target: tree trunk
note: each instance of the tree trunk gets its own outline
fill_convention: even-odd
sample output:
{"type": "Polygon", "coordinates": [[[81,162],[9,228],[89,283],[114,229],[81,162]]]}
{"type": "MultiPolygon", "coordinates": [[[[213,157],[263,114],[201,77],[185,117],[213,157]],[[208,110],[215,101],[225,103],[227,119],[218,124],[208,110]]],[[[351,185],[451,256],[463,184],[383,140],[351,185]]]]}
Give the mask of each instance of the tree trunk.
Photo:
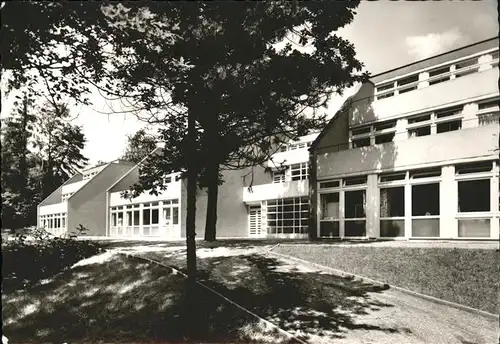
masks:
{"type": "Polygon", "coordinates": [[[216,239],[217,210],[218,193],[219,181],[219,165],[215,163],[208,167],[208,192],[206,220],[205,231],[205,241],[215,241],[216,239]]]}
{"type": "Polygon", "coordinates": [[[191,157],[188,161],[187,172],[187,200],[186,223],[187,268],[188,275],[186,293],[186,303],[185,301],[186,311],[183,321],[185,328],[184,332],[187,336],[192,338],[195,331],[193,323],[196,323],[195,317],[196,313],[196,271],[197,267],[196,256],[195,228],[196,206],[197,168],[197,161],[195,157],[197,152],[196,145],[196,131],[194,114],[190,111],[188,115],[188,156],[191,157]]]}

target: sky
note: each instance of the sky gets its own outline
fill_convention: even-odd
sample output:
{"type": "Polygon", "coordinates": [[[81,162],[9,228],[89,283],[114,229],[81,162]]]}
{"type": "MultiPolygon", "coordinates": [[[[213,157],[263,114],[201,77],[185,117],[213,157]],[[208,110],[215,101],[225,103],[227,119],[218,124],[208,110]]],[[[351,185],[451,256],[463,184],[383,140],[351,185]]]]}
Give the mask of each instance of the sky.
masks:
{"type": "MultiPolygon", "coordinates": [[[[498,13],[496,0],[468,1],[395,1],[381,0],[379,1],[362,1],[352,23],[338,31],[340,35],[354,44],[358,59],[364,63],[367,70],[373,75],[450,50],[496,36],[498,35],[498,13]]],[[[89,158],[89,164],[95,164],[98,160],[109,161],[119,158],[126,146],[127,137],[146,125],[130,114],[103,114],[111,112],[110,106],[119,109],[96,93],[92,97],[93,105],[89,107],[75,106],[72,110],[73,123],[82,126],[87,141],[83,154],[89,158]]],[[[353,93],[353,88],[346,90],[344,97],[333,97],[325,111],[329,116],[333,116],[346,97],[353,93]]],[[[2,118],[8,113],[11,107],[12,99],[7,99],[2,106],[2,118]]]]}

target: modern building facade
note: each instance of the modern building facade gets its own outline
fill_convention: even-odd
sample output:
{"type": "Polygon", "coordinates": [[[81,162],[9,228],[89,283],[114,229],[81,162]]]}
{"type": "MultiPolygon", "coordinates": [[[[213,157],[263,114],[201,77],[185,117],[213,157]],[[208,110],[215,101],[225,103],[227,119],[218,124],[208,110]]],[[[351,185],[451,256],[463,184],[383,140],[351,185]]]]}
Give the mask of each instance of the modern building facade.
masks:
{"type": "MultiPolygon", "coordinates": [[[[74,230],[79,223],[89,229],[89,235],[120,238],[129,237],[149,237],[176,241],[185,237],[186,230],[185,225],[187,181],[181,178],[180,173],[172,173],[164,177],[164,184],[168,187],[156,195],[145,192],[133,199],[126,198],[123,193],[139,180],[139,166],[121,160],[108,164],[92,168],[74,176],[39,205],[39,226],[46,228],[55,235],[74,230]],[[83,196],[89,197],[82,207],[83,196]],[[112,179],[108,174],[114,172],[112,179]]],[[[278,152],[266,164],[269,170],[259,166],[251,168],[223,172],[224,184],[220,186],[218,191],[217,238],[296,238],[307,237],[309,216],[308,149],[318,134],[310,134],[280,147],[278,152]]],[[[206,190],[199,189],[197,194],[196,215],[196,227],[197,237],[203,238],[206,218],[207,200],[206,190]]],[[[151,154],[159,152],[160,148],[151,154]]]]}
{"type": "Polygon", "coordinates": [[[373,76],[344,105],[320,134],[311,147],[311,198],[313,210],[310,229],[319,237],[361,237],[414,239],[499,239],[500,214],[499,201],[499,60],[498,39],[494,38],[373,76]]]}
{"type": "MultiPolygon", "coordinates": [[[[499,60],[498,39],[491,39],[373,76],[350,97],[321,133],[311,134],[282,146],[267,163],[267,168],[257,167],[223,172],[224,183],[218,189],[217,238],[306,238],[310,234],[322,238],[451,239],[498,239],[500,227],[499,180],[499,60]]],[[[89,169],[75,175],[39,205],[39,226],[44,227],[56,235],[73,230],[80,224],[88,228],[90,235],[118,238],[145,237],[173,240],[185,239],[186,183],[177,172],[164,177],[167,189],[155,195],[146,192],[133,199],[124,198],[122,193],[139,180],[139,165],[118,160],[111,163],[89,169]]],[[[196,215],[196,230],[198,239],[204,237],[207,203],[207,191],[199,189],[197,194],[196,215]]]]}

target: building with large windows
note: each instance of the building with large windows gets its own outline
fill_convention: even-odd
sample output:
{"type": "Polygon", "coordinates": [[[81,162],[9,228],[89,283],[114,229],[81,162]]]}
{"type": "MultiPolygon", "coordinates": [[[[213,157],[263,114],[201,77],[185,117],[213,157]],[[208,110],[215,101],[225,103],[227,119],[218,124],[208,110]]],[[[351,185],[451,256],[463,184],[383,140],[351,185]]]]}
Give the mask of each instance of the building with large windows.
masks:
{"type": "Polygon", "coordinates": [[[319,237],[361,237],[415,239],[498,239],[500,226],[499,189],[499,49],[498,39],[494,38],[471,45],[372,76],[344,105],[320,134],[311,146],[311,198],[313,209],[310,229],[319,237]]]}
{"type": "MultiPolygon", "coordinates": [[[[177,240],[185,238],[186,191],[186,181],[181,178],[180,173],[174,173],[164,176],[164,182],[167,188],[156,195],[145,192],[133,199],[125,198],[123,193],[139,180],[139,164],[135,165],[124,161],[116,161],[111,163],[89,169],[75,175],[39,205],[39,226],[44,227],[56,235],[73,231],[79,225],[89,228],[89,235],[119,238],[148,237],[169,240],[177,240]]],[[[217,238],[294,238],[307,237],[309,221],[308,149],[318,134],[311,134],[283,145],[267,164],[270,172],[259,166],[252,168],[223,172],[224,184],[218,188],[217,238]]],[[[196,232],[198,238],[203,238],[206,218],[207,195],[205,190],[200,189],[197,194],[196,215],[196,232]]],[[[160,151],[160,147],[152,154],[160,151]]]]}

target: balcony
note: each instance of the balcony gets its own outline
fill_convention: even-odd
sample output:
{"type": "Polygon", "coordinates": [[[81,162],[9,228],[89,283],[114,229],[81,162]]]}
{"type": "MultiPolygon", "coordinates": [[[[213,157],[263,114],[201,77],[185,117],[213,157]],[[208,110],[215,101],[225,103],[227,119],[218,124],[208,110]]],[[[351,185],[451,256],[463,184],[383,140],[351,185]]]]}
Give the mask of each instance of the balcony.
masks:
{"type": "Polygon", "coordinates": [[[275,153],[273,156],[273,161],[269,160],[267,163],[267,167],[279,167],[281,164],[288,165],[305,162],[309,161],[309,153],[308,148],[303,148],[299,149],[293,150],[288,151],[275,153]]]}
{"type": "Polygon", "coordinates": [[[134,203],[139,203],[152,202],[167,199],[179,199],[181,196],[181,192],[182,184],[180,180],[175,182],[169,183],[167,190],[162,191],[157,195],[152,195],[146,191],[137,197],[130,201],[121,197],[121,192],[114,192],[110,193],[109,206],[114,206],[127,204],[134,203]]]}
{"type": "Polygon", "coordinates": [[[299,181],[294,181],[279,183],[272,183],[252,186],[251,191],[246,187],[243,188],[243,202],[247,203],[256,202],[263,200],[307,196],[309,191],[309,180],[297,180],[299,181]]]}
{"type": "Polygon", "coordinates": [[[406,114],[422,112],[446,104],[452,105],[452,103],[489,95],[492,96],[498,94],[498,88],[499,68],[491,68],[483,71],[465,75],[460,77],[433,85],[422,87],[412,91],[373,101],[368,98],[364,101],[360,99],[356,102],[351,114],[350,125],[354,125],[372,121],[393,118],[402,114],[406,114]]]}
{"type": "Polygon", "coordinates": [[[324,151],[318,154],[317,161],[318,166],[317,173],[318,178],[322,178],[359,173],[369,173],[384,170],[403,170],[412,166],[421,165],[442,164],[447,161],[455,161],[485,157],[498,158],[498,152],[494,149],[498,149],[499,135],[498,123],[488,125],[449,132],[413,138],[404,140],[340,151],[324,151]]]}
{"type": "Polygon", "coordinates": [[[44,215],[54,214],[61,213],[66,213],[67,211],[67,206],[68,208],[67,202],[59,202],[61,203],[57,203],[39,207],[39,216],[44,215]]]}

